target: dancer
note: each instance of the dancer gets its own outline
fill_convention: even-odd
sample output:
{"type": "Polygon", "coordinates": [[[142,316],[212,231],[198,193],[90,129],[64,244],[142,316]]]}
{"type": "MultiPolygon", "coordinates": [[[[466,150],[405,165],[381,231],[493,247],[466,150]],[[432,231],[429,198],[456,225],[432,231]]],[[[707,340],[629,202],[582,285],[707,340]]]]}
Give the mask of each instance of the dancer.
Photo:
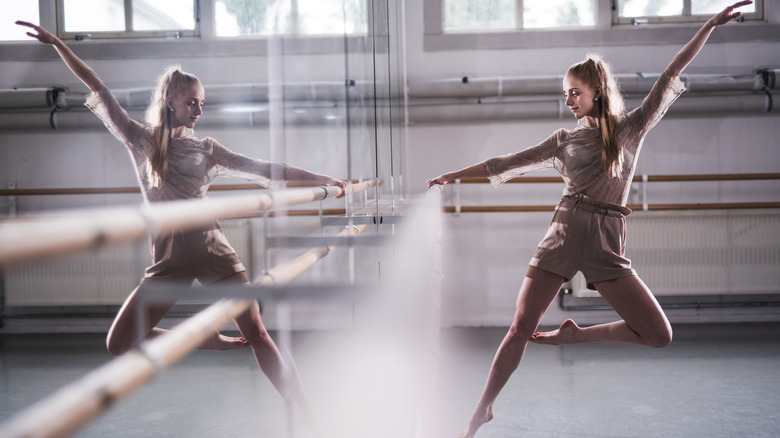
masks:
{"type": "MultiPolygon", "coordinates": [[[[203,198],[210,183],[218,175],[241,176],[266,186],[270,185],[272,176],[280,175],[287,181],[311,182],[337,186],[346,191],[347,182],[287,165],[252,159],[230,151],[212,138],[197,139],[191,132],[203,112],[204,90],[198,78],[175,67],[170,68],[160,77],[150,105],[146,112],[147,126],[131,119],[94,71],[71,51],[61,40],[44,29],[29,22],[17,21],[18,25],[29,27],[35,31],[27,34],[43,43],[52,45],[69,68],[92,92],[85,103],[104,123],[111,133],[127,147],[132,157],[145,202],[150,203],[184,199],[203,198]]],[[[153,237],[151,246],[154,262],[147,270],[141,283],[125,302],[115,319],[107,337],[107,347],[112,354],[119,355],[131,349],[138,343],[137,334],[138,291],[143,285],[155,282],[182,282],[190,284],[196,279],[205,284],[229,283],[250,284],[244,267],[225,237],[217,222],[197,229],[153,237]]],[[[281,354],[262,323],[258,303],[254,301],[249,310],[235,320],[243,337],[229,337],[216,333],[202,345],[201,349],[224,350],[251,347],[262,370],[285,399],[297,403],[302,422],[313,425],[314,419],[293,364],[286,370],[281,354]]],[[[165,330],[155,327],[170,310],[175,303],[150,305],[147,311],[145,332],[151,337],[161,335],[165,330]]]]}
{"type": "Polygon", "coordinates": [[[734,9],[753,2],[746,0],[734,4],[708,20],[704,25],[671,61],[639,108],[624,115],[623,101],[608,65],[594,55],[572,66],[562,80],[566,103],[581,125],[573,130],[560,129],[538,145],[517,153],[493,158],[458,171],[444,174],[428,181],[428,186],[471,177],[488,177],[495,186],[530,170],[553,167],[561,173],[566,183],[563,198],[557,208],[547,233],[534,254],[518,295],[514,319],[494,358],[486,384],[473,414],[460,437],[472,438],[481,426],[493,418],[492,407],[499,393],[522,360],[528,341],[553,345],[600,342],[640,345],[657,348],[667,346],[672,340],[672,330],[668,320],[651,292],[632,269],[630,260],[624,257],[626,204],[638,154],[647,132],[658,123],[669,107],[685,89],[678,76],[700,51],[714,28],[740,16],[734,9]],[[582,271],[590,288],[595,288],[621,317],[620,321],[581,328],[568,318],[556,331],[535,333],[540,320],[564,282],[569,280],[578,271],[582,271]]]}

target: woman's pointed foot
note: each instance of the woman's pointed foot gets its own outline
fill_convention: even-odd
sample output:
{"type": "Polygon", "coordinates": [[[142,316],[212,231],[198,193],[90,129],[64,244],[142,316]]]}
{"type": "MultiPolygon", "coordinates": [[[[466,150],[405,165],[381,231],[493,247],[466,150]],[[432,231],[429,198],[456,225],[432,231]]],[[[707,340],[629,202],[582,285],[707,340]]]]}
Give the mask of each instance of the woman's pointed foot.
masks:
{"type": "Polygon", "coordinates": [[[248,341],[242,337],[233,337],[225,336],[217,332],[205,341],[197,349],[206,350],[223,351],[239,349],[248,347],[249,345],[248,341]]]}
{"type": "Polygon", "coordinates": [[[574,343],[574,339],[576,334],[580,329],[574,321],[570,319],[566,319],[558,329],[547,332],[535,332],[528,341],[539,344],[552,345],[565,345],[574,343]]]}
{"type": "Polygon", "coordinates": [[[457,434],[457,438],[473,438],[476,434],[477,430],[484,424],[492,420],[493,416],[492,405],[487,407],[483,412],[479,412],[479,410],[475,412],[465,431],[458,435],[457,434]]]}

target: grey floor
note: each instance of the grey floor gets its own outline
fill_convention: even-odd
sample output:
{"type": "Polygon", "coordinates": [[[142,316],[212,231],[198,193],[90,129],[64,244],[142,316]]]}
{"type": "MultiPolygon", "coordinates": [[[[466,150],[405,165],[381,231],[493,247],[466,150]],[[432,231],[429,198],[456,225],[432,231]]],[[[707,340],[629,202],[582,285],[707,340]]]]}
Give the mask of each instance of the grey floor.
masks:
{"type": "MultiPolygon", "coordinates": [[[[542,437],[780,437],[780,324],[675,325],[675,340],[668,348],[657,350],[634,347],[594,344],[560,347],[530,345],[525,359],[495,404],[495,419],[481,429],[480,438],[542,437]]],[[[247,350],[221,353],[197,351],[124,400],[75,436],[80,437],[288,437],[285,406],[247,350]]],[[[358,348],[348,334],[328,332],[307,332],[294,335],[293,350],[301,376],[324,429],[323,437],[413,437],[414,432],[399,433],[396,425],[413,417],[421,400],[392,389],[403,387],[397,367],[382,369],[391,359],[374,350],[371,361],[365,360],[365,347],[358,348]],[[388,379],[391,384],[378,391],[367,390],[366,385],[388,379]],[[386,401],[399,394],[403,408],[386,401]]],[[[0,335],[0,423],[37,400],[110,360],[100,335],[5,335],[0,335]]],[[[504,334],[504,329],[445,329],[438,378],[437,410],[434,436],[453,437],[466,421],[480,393],[495,349],[504,334]]],[[[431,387],[429,380],[417,388],[431,387]]]]}

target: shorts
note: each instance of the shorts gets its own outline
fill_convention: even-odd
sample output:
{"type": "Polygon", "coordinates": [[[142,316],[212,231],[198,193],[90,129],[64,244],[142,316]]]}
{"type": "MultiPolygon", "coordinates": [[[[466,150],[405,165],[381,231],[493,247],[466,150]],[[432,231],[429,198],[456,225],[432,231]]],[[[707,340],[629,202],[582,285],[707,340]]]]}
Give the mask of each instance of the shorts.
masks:
{"type": "Polygon", "coordinates": [[[196,279],[203,284],[208,284],[246,270],[217,223],[209,227],[157,236],[152,239],[152,245],[153,265],[146,269],[145,280],[164,280],[191,283],[196,279]]]}
{"type": "Polygon", "coordinates": [[[530,265],[561,276],[568,281],[580,270],[587,280],[587,288],[595,290],[594,283],[636,275],[631,266],[631,261],[625,257],[626,227],[625,217],[630,214],[631,210],[623,206],[596,201],[583,195],[564,196],[557,207],[548,231],[532,258],[530,265]]]}

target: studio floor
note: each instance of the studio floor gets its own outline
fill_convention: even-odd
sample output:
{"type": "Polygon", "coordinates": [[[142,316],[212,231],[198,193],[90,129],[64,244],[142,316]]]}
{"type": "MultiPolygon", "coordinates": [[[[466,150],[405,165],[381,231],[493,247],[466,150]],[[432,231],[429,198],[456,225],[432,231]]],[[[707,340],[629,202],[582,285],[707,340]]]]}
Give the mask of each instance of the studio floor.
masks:
{"type": "MultiPolygon", "coordinates": [[[[529,345],[526,357],[494,405],[495,419],[480,430],[479,438],[544,437],[778,437],[780,427],[780,324],[677,325],[672,345],[660,350],[613,345],[595,344],[559,347],[529,345]]],[[[349,334],[333,332],[295,332],[292,345],[296,363],[322,427],[322,438],[415,437],[415,425],[426,424],[432,436],[453,437],[461,430],[479,396],[494,353],[505,331],[499,328],[444,329],[437,379],[414,383],[417,390],[435,388],[435,410],[422,411],[424,398],[405,390],[404,375],[393,363],[394,352],[374,350],[366,361],[366,347],[349,334]]],[[[197,351],[125,399],[78,433],[76,437],[258,437],[285,438],[289,435],[285,404],[246,350],[226,352],[197,351]]],[[[44,335],[0,334],[0,423],[36,401],[110,360],[101,334],[60,334],[44,335]]],[[[294,437],[315,436],[297,427],[294,437]]]]}

